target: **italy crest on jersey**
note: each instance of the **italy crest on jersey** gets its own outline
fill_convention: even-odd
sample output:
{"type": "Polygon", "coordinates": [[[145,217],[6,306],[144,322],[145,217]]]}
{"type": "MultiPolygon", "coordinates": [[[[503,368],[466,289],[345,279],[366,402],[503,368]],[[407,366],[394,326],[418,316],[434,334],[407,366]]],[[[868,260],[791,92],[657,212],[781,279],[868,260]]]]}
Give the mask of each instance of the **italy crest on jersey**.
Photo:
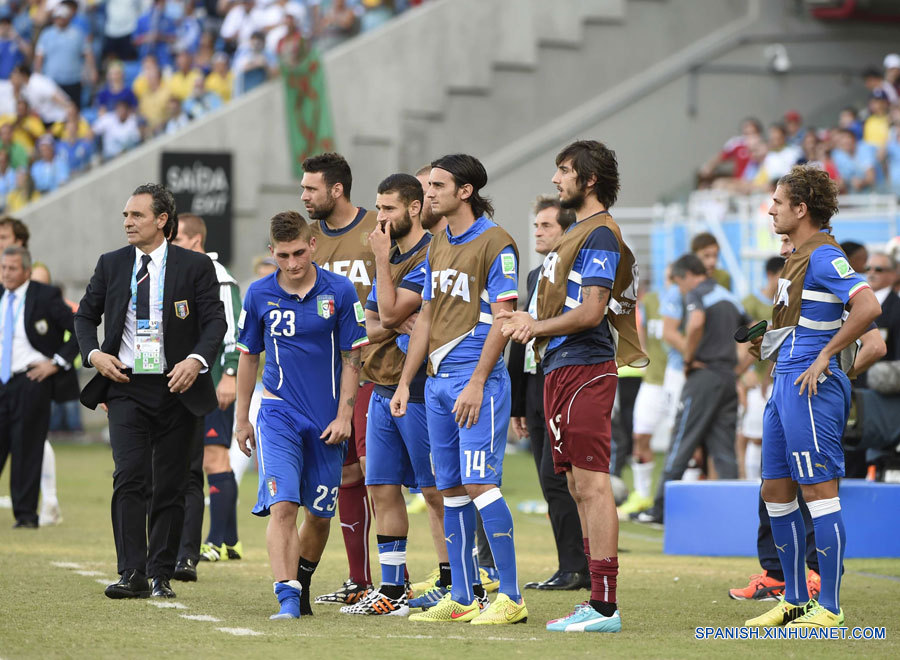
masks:
{"type": "Polygon", "coordinates": [[[335,303],[333,295],[323,295],[317,297],[317,313],[322,319],[327,319],[334,315],[335,311],[335,303]]]}

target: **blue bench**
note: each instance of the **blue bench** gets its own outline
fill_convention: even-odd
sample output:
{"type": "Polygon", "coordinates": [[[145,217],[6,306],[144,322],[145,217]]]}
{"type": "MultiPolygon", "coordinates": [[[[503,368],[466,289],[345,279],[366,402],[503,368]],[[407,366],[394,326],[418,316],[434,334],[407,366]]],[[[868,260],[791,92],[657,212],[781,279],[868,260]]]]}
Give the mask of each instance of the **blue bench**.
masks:
{"type": "MultiPolygon", "coordinates": [[[[758,522],[758,484],[744,481],[678,482],[667,483],[665,487],[665,509],[664,552],[668,554],[713,556],[755,556],[758,522]]],[[[874,483],[856,479],[842,480],[840,491],[841,502],[847,534],[846,558],[900,557],[900,527],[894,519],[900,508],[900,484],[874,483]]]]}

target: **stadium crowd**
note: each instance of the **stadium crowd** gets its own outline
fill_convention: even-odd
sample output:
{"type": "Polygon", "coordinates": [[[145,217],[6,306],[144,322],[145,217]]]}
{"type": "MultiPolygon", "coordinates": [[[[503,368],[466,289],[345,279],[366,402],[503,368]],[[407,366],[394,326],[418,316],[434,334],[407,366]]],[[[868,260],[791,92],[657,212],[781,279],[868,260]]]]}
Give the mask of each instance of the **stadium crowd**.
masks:
{"type": "Polygon", "coordinates": [[[773,192],[776,181],[796,164],[819,163],[839,185],[842,193],[884,193],[900,196],[900,54],[890,53],[884,57],[881,70],[872,66],[861,74],[868,94],[858,105],[848,105],[824,127],[808,124],[798,110],[788,109],[781,120],[773,122],[766,129],[758,118],[748,117],[740,123],[740,134],[729,139],[720,151],[701,167],[697,175],[697,187],[723,189],[739,194],[773,192]]]}
{"type": "Polygon", "coordinates": [[[0,5],[0,212],[13,213],[75,177],[157,135],[172,133],[278,74],[280,64],[296,63],[314,46],[323,51],[376,26],[423,0],[11,0],[0,5]]]}

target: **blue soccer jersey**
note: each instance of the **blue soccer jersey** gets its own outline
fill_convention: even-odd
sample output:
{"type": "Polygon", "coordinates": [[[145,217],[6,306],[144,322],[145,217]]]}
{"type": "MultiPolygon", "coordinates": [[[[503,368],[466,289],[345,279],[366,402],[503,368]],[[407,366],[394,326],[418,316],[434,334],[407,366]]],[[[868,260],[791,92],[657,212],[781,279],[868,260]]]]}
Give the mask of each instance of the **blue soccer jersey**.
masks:
{"type": "MultiPolygon", "coordinates": [[[[661,301],[660,316],[679,320],[679,328],[683,329],[684,325],[684,309],[683,298],[677,285],[671,284],[665,291],[661,301]]],[[[667,357],[667,369],[673,369],[679,371],[683,369],[683,356],[678,350],[673,347],[667,345],[668,354],[667,357]]]]}
{"type": "MultiPolygon", "coordinates": [[[[510,245],[501,250],[491,266],[484,291],[480,295],[479,303],[482,315],[492,315],[490,303],[516,300],[518,296],[517,259],[514,248],[510,245]]],[[[480,358],[484,344],[491,327],[491,323],[479,322],[471,332],[451,350],[440,362],[441,369],[469,366],[474,368],[480,358]]],[[[480,216],[471,227],[458,236],[450,235],[449,228],[445,231],[451,245],[460,245],[473,240],[488,229],[497,225],[485,216],[480,216]]],[[[423,292],[423,300],[430,301],[433,296],[433,288],[438,284],[432,276],[429,258],[425,258],[425,286],[423,292]]]]}
{"type": "MultiPolygon", "coordinates": [[[[802,291],[794,291],[782,286],[788,280],[780,280],[779,296],[802,296],[800,319],[798,326],[786,339],[779,350],[776,371],[782,373],[803,372],[814,362],[818,355],[840,328],[845,306],[856,293],[869,287],[868,283],[851,268],[843,252],[832,245],[821,245],[810,256],[802,291]]],[[[837,359],[832,357],[830,369],[837,368],[837,359]]]]}
{"type": "MultiPolygon", "coordinates": [[[[567,283],[567,297],[564,308],[564,313],[578,307],[582,301],[582,288],[586,286],[599,286],[612,290],[620,257],[618,242],[613,233],[608,227],[597,227],[586,239],[574,261],[567,283]]],[[[553,336],[549,342],[541,363],[545,374],[561,366],[595,364],[615,359],[615,347],[606,316],[602,321],[595,327],[573,335],[553,336]]]]}
{"type": "Polygon", "coordinates": [[[266,390],[287,402],[319,428],[324,429],[337,415],[342,365],[340,353],[368,344],[364,326],[364,313],[350,279],[315,266],[317,277],[315,284],[304,298],[286,292],[278,283],[278,271],[251,284],[246,294],[239,323],[240,333],[238,348],[244,353],[257,354],[265,351],[267,357],[262,381],[266,390]]]}

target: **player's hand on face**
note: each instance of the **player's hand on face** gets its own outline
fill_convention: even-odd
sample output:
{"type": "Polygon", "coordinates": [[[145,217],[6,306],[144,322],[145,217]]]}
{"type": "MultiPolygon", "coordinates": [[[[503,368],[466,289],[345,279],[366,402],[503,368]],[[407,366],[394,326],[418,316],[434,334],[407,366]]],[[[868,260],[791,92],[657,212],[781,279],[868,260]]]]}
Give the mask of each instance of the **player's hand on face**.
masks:
{"type": "Polygon", "coordinates": [[[368,236],[368,240],[373,252],[377,256],[385,257],[388,255],[391,245],[390,229],[391,225],[389,220],[383,223],[377,222],[374,229],[368,236]]]}
{"type": "Polygon", "coordinates": [[[401,382],[397,387],[393,396],[390,402],[390,410],[393,417],[401,417],[405,415],[409,398],[409,387],[401,382]]]}
{"type": "Polygon", "coordinates": [[[828,376],[832,375],[829,365],[829,358],[820,354],[805,372],[803,372],[794,382],[795,385],[800,385],[799,395],[801,395],[806,391],[809,398],[817,394],[817,388],[819,383],[819,379],[823,373],[828,376]]]}
{"type": "Polygon", "coordinates": [[[454,406],[451,412],[455,413],[455,420],[460,428],[465,427],[470,428],[478,422],[480,410],[483,398],[483,386],[470,382],[461,392],[455,401],[454,406]]]}
{"type": "Polygon", "coordinates": [[[235,426],[234,433],[235,438],[239,448],[246,456],[251,457],[251,450],[256,448],[256,443],[252,425],[248,422],[237,422],[235,426]]]}
{"type": "Polygon", "coordinates": [[[352,428],[351,420],[338,417],[329,424],[320,436],[320,439],[323,439],[327,445],[335,445],[347,440],[351,436],[352,428]]]}
{"type": "Polygon", "coordinates": [[[400,334],[411,335],[417,318],[418,318],[418,311],[412,314],[396,329],[400,334]]]}
{"type": "Polygon", "coordinates": [[[203,366],[200,361],[192,357],[188,357],[175,365],[166,377],[170,379],[169,388],[172,393],[183,393],[192,386],[203,366]]]}

